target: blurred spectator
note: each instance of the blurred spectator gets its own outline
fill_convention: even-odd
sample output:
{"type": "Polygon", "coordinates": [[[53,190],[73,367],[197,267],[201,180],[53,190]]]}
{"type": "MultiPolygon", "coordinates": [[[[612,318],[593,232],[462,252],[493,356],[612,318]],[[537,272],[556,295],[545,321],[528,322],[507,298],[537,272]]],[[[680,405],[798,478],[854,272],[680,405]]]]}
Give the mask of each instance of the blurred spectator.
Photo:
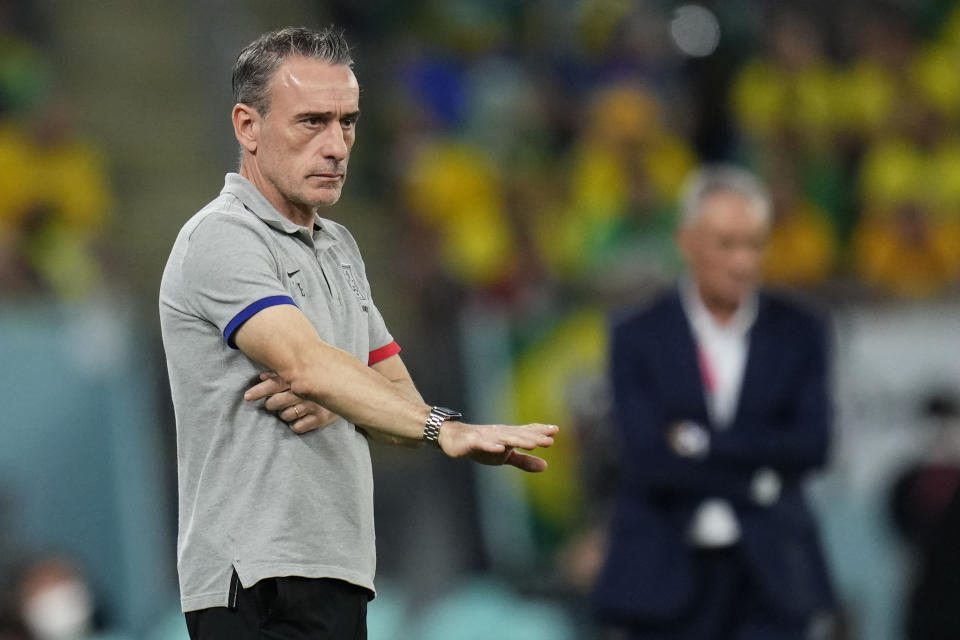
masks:
{"type": "Polygon", "coordinates": [[[105,227],[111,202],[104,161],[98,146],[74,132],[67,104],[52,101],[39,111],[26,133],[30,136],[24,141],[27,151],[22,157],[24,170],[36,178],[25,180],[33,188],[27,210],[20,213],[24,257],[45,288],[61,299],[78,299],[88,294],[100,283],[100,268],[93,251],[93,243],[105,227]]]}
{"type": "Polygon", "coordinates": [[[849,35],[850,63],[839,69],[836,90],[838,124],[842,135],[859,143],[881,134],[894,121],[900,89],[902,70],[909,62],[913,47],[912,34],[900,16],[891,15],[890,11],[879,8],[873,11],[851,9],[846,12],[847,27],[842,31],[849,35]]]}
{"type": "MultiPolygon", "coordinates": [[[[52,82],[49,62],[44,55],[42,49],[28,39],[10,30],[0,29],[0,114],[6,117],[15,117],[36,110],[48,96],[52,82]]],[[[0,7],[0,20],[6,17],[4,14],[6,7],[0,7]]]]}
{"type": "Polygon", "coordinates": [[[791,10],[782,10],[774,14],[766,28],[767,46],[743,67],[733,83],[732,96],[732,110],[743,131],[756,142],[763,144],[776,144],[795,139],[805,149],[821,149],[831,143],[835,125],[835,112],[833,106],[836,84],[834,69],[824,51],[824,33],[810,16],[791,10]]]}
{"type": "Polygon", "coordinates": [[[954,144],[946,142],[926,150],[915,139],[890,139],[877,143],[867,153],[861,166],[860,187],[863,206],[862,218],[855,232],[855,271],[863,282],[894,295],[916,298],[940,293],[955,280],[960,270],[960,194],[954,186],[960,184],[960,157],[954,144]]]}
{"type": "Polygon", "coordinates": [[[931,395],[924,403],[921,424],[926,429],[918,436],[925,441],[922,457],[905,469],[894,482],[890,494],[891,515],[897,531],[907,545],[911,555],[910,587],[907,608],[908,637],[914,640],[933,638],[951,638],[960,634],[960,616],[955,614],[955,602],[960,586],[953,576],[960,569],[959,558],[950,547],[955,546],[958,534],[957,499],[960,483],[960,407],[953,393],[931,395]]]}
{"type": "Polygon", "coordinates": [[[757,288],[770,218],[770,200],[753,175],[732,167],[714,167],[693,176],[685,192],[678,241],[690,270],[687,278],[639,312],[616,323],[611,344],[614,403],[622,437],[623,476],[610,528],[608,554],[593,599],[602,622],[623,629],[628,638],[804,638],[832,607],[832,593],[814,521],[803,496],[801,481],[807,472],[825,463],[832,404],[827,390],[827,331],[821,320],[800,305],[757,288]]]}
{"type": "Polygon", "coordinates": [[[97,144],[75,132],[70,105],[65,99],[52,97],[48,64],[37,48],[13,35],[0,33],[0,295],[34,296],[44,292],[60,299],[75,300],[87,296],[100,282],[100,266],[93,252],[93,244],[105,227],[111,203],[104,159],[97,144]]]}
{"type": "Polygon", "coordinates": [[[446,268],[462,282],[480,288],[494,286],[507,280],[513,272],[514,258],[513,234],[504,207],[499,169],[480,148],[468,144],[439,140],[423,146],[413,159],[407,191],[407,200],[411,212],[438,233],[441,254],[446,268]]]}
{"type": "Polygon", "coordinates": [[[611,259],[619,263],[642,260],[646,267],[645,277],[663,280],[677,267],[671,240],[673,206],[682,180],[696,162],[693,151],[683,139],[670,132],[661,114],[662,107],[656,97],[640,85],[618,84],[599,88],[590,98],[579,137],[572,151],[569,172],[569,199],[563,217],[544,227],[543,243],[553,249],[546,253],[566,277],[592,271],[603,277],[609,276],[611,259]]]}
{"type": "MultiPolygon", "coordinates": [[[[846,151],[842,146],[846,110],[857,110],[858,123],[862,114],[859,104],[845,106],[846,93],[837,66],[826,54],[826,32],[815,21],[813,16],[794,9],[775,11],[766,27],[766,45],[740,69],[733,81],[731,91],[731,110],[742,136],[742,147],[738,153],[761,173],[770,165],[784,165],[783,158],[790,158],[790,173],[770,182],[774,188],[785,179],[792,182],[799,191],[796,199],[805,204],[805,209],[818,209],[816,216],[829,223],[831,235],[843,236],[849,226],[849,212],[844,199],[846,184],[846,151]]],[[[834,239],[819,232],[814,236],[791,227],[791,231],[827,245],[814,249],[821,255],[833,253],[834,239]]],[[[798,216],[801,221],[811,220],[804,212],[798,216]]],[[[791,213],[777,208],[785,217],[791,213]]]]}
{"type": "Polygon", "coordinates": [[[920,560],[914,586],[908,602],[907,633],[910,640],[943,640],[957,637],[960,632],[960,610],[957,606],[957,595],[960,591],[960,551],[956,542],[960,534],[960,492],[953,491],[953,495],[929,532],[920,560]]]}
{"type": "Polygon", "coordinates": [[[937,527],[960,484],[960,406],[953,394],[934,394],[925,401],[921,418],[923,426],[930,429],[918,435],[925,441],[924,450],[919,460],[907,468],[894,483],[891,495],[892,518],[900,535],[913,548],[922,549],[933,531],[937,527]]]}
{"type": "Polygon", "coordinates": [[[827,215],[810,200],[805,195],[797,183],[798,177],[794,164],[782,156],[779,163],[772,163],[770,183],[773,217],[763,271],[764,279],[773,284],[800,287],[807,287],[824,284],[833,274],[837,263],[837,240],[827,215]]]}
{"type": "Polygon", "coordinates": [[[56,556],[46,556],[27,564],[20,575],[17,585],[17,602],[21,620],[30,640],[123,640],[120,636],[106,633],[97,617],[97,604],[93,589],[77,565],[66,557],[56,556]]]}

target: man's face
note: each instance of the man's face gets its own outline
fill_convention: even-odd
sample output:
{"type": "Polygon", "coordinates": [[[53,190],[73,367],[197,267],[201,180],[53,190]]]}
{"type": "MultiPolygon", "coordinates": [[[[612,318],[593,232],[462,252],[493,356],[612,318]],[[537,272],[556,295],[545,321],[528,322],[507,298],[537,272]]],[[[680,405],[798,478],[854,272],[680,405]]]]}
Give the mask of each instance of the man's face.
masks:
{"type": "Polygon", "coordinates": [[[345,178],[350,151],[354,143],[356,124],[359,113],[359,87],[352,70],[345,65],[334,65],[303,57],[294,57],[286,60],[275,72],[268,86],[269,105],[266,117],[261,117],[256,150],[256,165],[273,192],[272,202],[277,196],[288,207],[304,211],[338,202],[345,178]]]}
{"type": "Polygon", "coordinates": [[[769,230],[767,221],[753,202],[735,191],[725,190],[712,193],[703,202],[700,216],[691,224],[681,228],[678,239],[682,251],[698,284],[701,296],[708,307],[720,307],[728,310],[736,309],[758,284],[769,230]]]}

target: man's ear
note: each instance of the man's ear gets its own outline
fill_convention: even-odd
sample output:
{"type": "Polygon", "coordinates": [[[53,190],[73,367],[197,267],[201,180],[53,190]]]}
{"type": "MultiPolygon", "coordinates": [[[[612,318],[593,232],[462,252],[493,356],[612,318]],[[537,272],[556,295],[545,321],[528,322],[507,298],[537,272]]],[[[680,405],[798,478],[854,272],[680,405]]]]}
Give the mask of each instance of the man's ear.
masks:
{"type": "Polygon", "coordinates": [[[234,107],[232,113],[232,120],[236,139],[244,150],[251,154],[256,154],[261,117],[259,113],[251,107],[242,103],[237,103],[234,107]]]}

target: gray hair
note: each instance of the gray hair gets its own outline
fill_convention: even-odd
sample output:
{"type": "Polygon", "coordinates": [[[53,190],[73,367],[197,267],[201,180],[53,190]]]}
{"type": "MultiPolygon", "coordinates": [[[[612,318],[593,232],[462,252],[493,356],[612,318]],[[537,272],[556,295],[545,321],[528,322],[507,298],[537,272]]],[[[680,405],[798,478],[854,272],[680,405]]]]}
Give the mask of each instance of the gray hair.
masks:
{"type": "Polygon", "coordinates": [[[343,65],[352,66],[353,62],[348,44],[342,31],[335,30],[332,26],[318,31],[303,27],[288,27],[264,34],[248,45],[240,53],[232,70],[232,89],[235,103],[246,104],[265,116],[269,108],[268,84],[276,69],[288,58],[298,56],[319,60],[332,65],[343,65]]]}
{"type": "Polygon", "coordinates": [[[733,165],[722,164],[704,167],[692,173],[685,181],[681,193],[680,225],[687,226],[696,222],[702,213],[703,205],[707,198],[718,192],[733,192],[741,195],[753,204],[758,212],[768,224],[772,214],[772,204],[769,191],[756,175],[740,167],[733,165]]]}

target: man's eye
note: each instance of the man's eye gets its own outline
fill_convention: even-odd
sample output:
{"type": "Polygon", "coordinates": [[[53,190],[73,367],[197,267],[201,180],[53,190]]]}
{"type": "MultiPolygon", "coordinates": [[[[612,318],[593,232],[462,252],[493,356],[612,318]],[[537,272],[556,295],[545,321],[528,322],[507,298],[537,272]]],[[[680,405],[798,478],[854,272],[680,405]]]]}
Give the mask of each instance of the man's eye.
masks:
{"type": "Polygon", "coordinates": [[[347,128],[351,128],[355,126],[357,121],[357,117],[352,117],[350,118],[344,118],[341,122],[343,126],[347,128]]]}

